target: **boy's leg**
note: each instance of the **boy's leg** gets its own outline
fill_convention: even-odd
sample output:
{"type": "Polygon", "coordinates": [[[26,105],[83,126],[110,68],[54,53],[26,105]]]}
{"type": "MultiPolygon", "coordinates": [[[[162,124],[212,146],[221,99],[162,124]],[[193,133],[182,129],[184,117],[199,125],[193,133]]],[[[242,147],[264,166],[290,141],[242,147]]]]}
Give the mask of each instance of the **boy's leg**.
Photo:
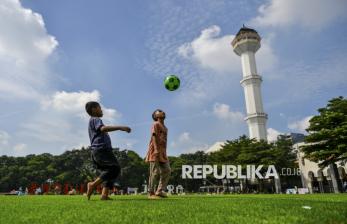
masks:
{"type": "Polygon", "coordinates": [[[109,189],[112,189],[114,185],[114,181],[118,176],[120,173],[120,167],[118,166],[111,166],[105,168],[103,174],[102,173],[102,178],[105,182],[105,186],[103,188],[101,198],[103,200],[108,200],[110,199],[108,195],[109,195],[109,189]]]}
{"type": "MultiPolygon", "coordinates": [[[[91,195],[95,187],[99,185],[99,184],[103,182],[102,178],[99,177],[95,180],[87,183],[87,197],[89,201],[91,196],[91,195]]],[[[91,153],[91,160],[94,165],[98,170],[100,165],[97,159],[98,156],[96,155],[99,154],[98,150],[93,150],[92,148],[91,153]]]]}
{"type": "Polygon", "coordinates": [[[156,195],[164,197],[166,197],[166,193],[164,192],[167,186],[168,182],[170,178],[171,170],[169,162],[165,163],[159,163],[160,178],[158,188],[156,192],[156,195]]]}
{"type": "Polygon", "coordinates": [[[158,162],[150,162],[149,173],[148,189],[149,195],[150,196],[155,194],[155,187],[158,181],[159,177],[159,171],[158,162]]]}
{"type": "Polygon", "coordinates": [[[95,187],[102,183],[103,181],[99,176],[95,181],[91,182],[90,181],[87,185],[87,197],[89,201],[91,196],[91,195],[95,187]]]}
{"type": "Polygon", "coordinates": [[[101,200],[111,200],[108,195],[109,195],[109,188],[107,187],[103,187],[102,192],[101,200]]]}
{"type": "Polygon", "coordinates": [[[93,188],[102,183],[104,181],[105,185],[103,189],[102,197],[108,197],[108,190],[112,188],[113,186],[114,181],[118,176],[120,172],[120,168],[119,166],[116,158],[112,152],[112,150],[102,149],[98,149],[100,150],[93,150],[92,153],[92,160],[93,162],[101,172],[100,176],[98,177],[96,181],[87,184],[89,188],[90,186],[91,190],[89,197],[87,192],[88,199],[89,199],[93,188]]]}

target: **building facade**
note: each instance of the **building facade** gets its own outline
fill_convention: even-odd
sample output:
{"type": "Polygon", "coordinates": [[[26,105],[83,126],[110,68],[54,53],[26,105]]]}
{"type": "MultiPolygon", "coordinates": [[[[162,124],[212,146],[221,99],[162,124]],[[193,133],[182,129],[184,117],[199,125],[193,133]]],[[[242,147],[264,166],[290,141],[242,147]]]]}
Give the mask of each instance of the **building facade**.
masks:
{"type": "MultiPolygon", "coordinates": [[[[304,153],[300,150],[300,146],[306,145],[304,142],[300,142],[293,145],[293,148],[296,153],[301,176],[302,186],[308,189],[310,193],[333,193],[334,189],[333,185],[331,167],[320,168],[317,163],[304,158],[304,153]]],[[[345,190],[343,185],[347,183],[347,177],[346,175],[347,167],[345,162],[336,162],[336,167],[338,172],[337,177],[339,179],[338,183],[342,186],[340,186],[341,191],[345,190]]]]}

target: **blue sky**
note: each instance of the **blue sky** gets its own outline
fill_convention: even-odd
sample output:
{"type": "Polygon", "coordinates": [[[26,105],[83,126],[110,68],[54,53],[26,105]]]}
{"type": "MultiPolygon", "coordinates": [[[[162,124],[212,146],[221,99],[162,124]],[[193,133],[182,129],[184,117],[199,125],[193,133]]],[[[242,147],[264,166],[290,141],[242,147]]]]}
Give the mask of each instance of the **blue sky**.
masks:
{"type": "Polygon", "coordinates": [[[317,108],[325,106],[328,100],[339,95],[347,96],[347,44],[345,40],[347,33],[346,1],[303,0],[233,1],[221,0],[161,1],[157,0],[145,1],[90,1],[5,0],[0,2],[0,58],[0,101],[2,108],[0,115],[0,155],[23,155],[46,152],[59,154],[74,147],[88,145],[87,126],[88,118],[84,111],[84,103],[89,100],[99,100],[105,109],[104,123],[128,125],[134,130],[131,134],[117,132],[111,134],[114,147],[133,149],[143,157],[147,148],[151,121],[151,113],[159,107],[167,112],[166,124],[169,129],[168,150],[170,155],[209,149],[214,143],[236,138],[249,132],[243,119],[245,115],[244,94],[239,82],[242,76],[240,58],[233,53],[230,43],[243,23],[254,28],[262,35],[262,46],[256,55],[258,72],[263,78],[262,89],[264,109],[269,115],[267,126],[270,141],[279,133],[298,132],[303,133],[309,118],[317,113],[317,108]],[[181,88],[174,92],[166,91],[162,83],[167,74],[176,74],[181,80],[181,88]]]}

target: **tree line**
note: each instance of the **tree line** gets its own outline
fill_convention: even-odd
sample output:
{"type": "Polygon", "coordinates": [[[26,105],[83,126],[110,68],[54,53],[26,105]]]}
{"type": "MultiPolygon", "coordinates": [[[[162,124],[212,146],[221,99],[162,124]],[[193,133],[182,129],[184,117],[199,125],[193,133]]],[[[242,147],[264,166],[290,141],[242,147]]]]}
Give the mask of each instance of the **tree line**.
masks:
{"type": "MultiPolygon", "coordinates": [[[[60,155],[52,155],[48,153],[37,155],[29,155],[22,157],[0,156],[0,192],[6,192],[21,187],[26,187],[33,183],[41,184],[46,183],[49,179],[61,184],[68,183],[72,185],[82,184],[92,180],[98,174],[90,159],[90,150],[85,148],[68,151],[60,155]]],[[[197,192],[202,184],[204,180],[181,179],[182,165],[218,165],[233,164],[242,165],[253,164],[274,165],[279,169],[283,167],[296,167],[295,156],[291,149],[291,141],[287,139],[280,139],[275,143],[268,143],[264,141],[257,141],[242,135],[239,139],[225,142],[220,151],[207,154],[203,151],[198,151],[194,153],[182,154],[178,156],[169,156],[172,170],[170,184],[176,185],[181,185],[188,191],[192,191],[197,192]]],[[[116,156],[122,169],[121,173],[116,182],[125,190],[129,187],[136,187],[142,190],[144,184],[148,178],[148,164],[135,152],[131,150],[121,150],[116,148],[112,150],[116,156]]],[[[207,177],[208,184],[221,185],[221,180],[217,180],[212,177],[207,177]]]]}
{"type": "MultiPolygon", "coordinates": [[[[240,165],[244,168],[249,164],[269,166],[274,165],[279,172],[283,168],[297,168],[298,164],[291,140],[283,136],[279,138],[274,142],[259,141],[251,139],[244,135],[234,140],[226,140],[219,151],[207,154],[203,151],[184,154],[169,157],[172,170],[171,178],[169,183],[175,185],[182,185],[188,192],[197,192],[202,185],[223,185],[222,180],[217,180],[209,176],[205,180],[187,179],[181,179],[182,165],[240,165]]],[[[97,171],[93,166],[90,159],[90,151],[86,148],[69,150],[60,155],[52,155],[48,153],[37,155],[28,155],[24,157],[0,156],[0,192],[7,192],[13,189],[17,189],[21,186],[26,187],[32,183],[45,184],[49,178],[57,183],[82,184],[92,180],[97,175],[97,171]]],[[[337,161],[346,161],[347,157],[347,101],[343,96],[330,100],[325,108],[318,109],[319,114],[313,117],[307,130],[309,134],[305,138],[305,142],[310,143],[301,148],[306,158],[319,163],[320,167],[332,166],[337,161]]],[[[134,151],[115,148],[113,151],[117,157],[122,170],[117,182],[122,189],[129,187],[136,187],[143,190],[143,185],[148,178],[148,164],[134,151]]],[[[247,191],[252,188],[259,192],[273,192],[272,185],[260,179],[255,187],[246,181],[244,190],[247,191]]],[[[300,185],[300,176],[281,176],[281,183],[284,188],[300,185]]],[[[336,188],[341,185],[335,181],[336,188]]],[[[334,168],[332,177],[334,178],[334,168]]]]}

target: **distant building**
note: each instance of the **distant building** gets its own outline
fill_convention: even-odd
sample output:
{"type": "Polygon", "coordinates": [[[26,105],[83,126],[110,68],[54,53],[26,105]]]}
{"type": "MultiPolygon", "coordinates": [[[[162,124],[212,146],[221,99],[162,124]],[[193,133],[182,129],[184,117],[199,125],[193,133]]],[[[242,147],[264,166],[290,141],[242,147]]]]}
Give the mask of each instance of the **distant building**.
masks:
{"type": "MultiPolygon", "coordinates": [[[[303,187],[309,188],[310,193],[330,193],[334,192],[333,184],[331,177],[331,167],[320,168],[317,163],[304,158],[304,153],[300,150],[300,146],[306,145],[303,141],[299,143],[295,143],[293,147],[297,154],[298,163],[300,170],[302,183],[303,187]]],[[[338,177],[341,181],[339,182],[342,184],[347,180],[346,172],[347,168],[346,163],[342,162],[338,162],[337,164],[338,177]]]]}
{"type": "Polygon", "coordinates": [[[292,140],[293,144],[299,143],[300,142],[304,142],[305,135],[300,133],[290,133],[286,134],[282,134],[277,137],[278,139],[285,138],[292,140]]]}
{"type": "Polygon", "coordinates": [[[205,151],[207,154],[218,151],[222,148],[222,145],[226,143],[224,142],[217,142],[215,143],[209,148],[205,151]]]}
{"type": "MultiPolygon", "coordinates": [[[[333,185],[331,177],[331,172],[329,167],[320,168],[317,163],[304,158],[304,153],[300,150],[300,146],[305,145],[304,140],[305,135],[298,133],[290,133],[288,134],[279,135],[277,139],[284,138],[288,138],[292,140],[293,144],[293,149],[297,156],[297,160],[300,170],[302,186],[305,188],[308,188],[310,193],[329,193],[334,192],[333,185]]],[[[338,176],[343,184],[347,179],[346,172],[347,168],[346,163],[339,162],[336,163],[338,172],[338,176]]]]}
{"type": "MultiPolygon", "coordinates": [[[[329,167],[320,168],[317,163],[304,158],[304,153],[300,149],[301,146],[305,145],[304,139],[306,135],[299,133],[290,133],[286,134],[278,135],[278,139],[284,138],[292,140],[293,144],[293,149],[297,156],[297,162],[300,170],[302,186],[305,188],[308,188],[310,193],[330,193],[334,192],[333,184],[331,177],[331,172],[329,167]]],[[[341,181],[340,182],[342,185],[347,179],[346,172],[347,168],[346,163],[340,162],[336,164],[338,173],[338,177],[341,181]]]]}

